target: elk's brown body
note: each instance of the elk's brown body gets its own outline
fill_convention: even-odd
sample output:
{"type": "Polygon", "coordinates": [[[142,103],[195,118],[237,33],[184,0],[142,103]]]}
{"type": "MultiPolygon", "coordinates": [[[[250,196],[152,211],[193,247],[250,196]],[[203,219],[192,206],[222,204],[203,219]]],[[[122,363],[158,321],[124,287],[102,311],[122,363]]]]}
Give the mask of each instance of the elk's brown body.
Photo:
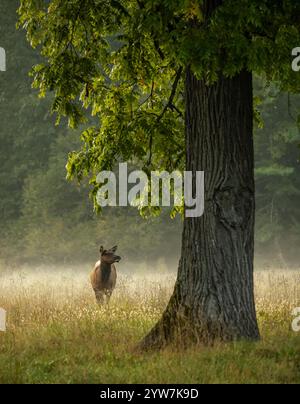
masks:
{"type": "Polygon", "coordinates": [[[120,261],[122,257],[115,255],[118,246],[116,246],[109,250],[105,250],[102,246],[100,249],[100,260],[96,263],[93,271],[91,272],[90,277],[91,282],[98,304],[104,303],[106,297],[107,304],[109,301],[112,293],[115,288],[117,279],[117,273],[116,268],[114,264],[120,261]]]}

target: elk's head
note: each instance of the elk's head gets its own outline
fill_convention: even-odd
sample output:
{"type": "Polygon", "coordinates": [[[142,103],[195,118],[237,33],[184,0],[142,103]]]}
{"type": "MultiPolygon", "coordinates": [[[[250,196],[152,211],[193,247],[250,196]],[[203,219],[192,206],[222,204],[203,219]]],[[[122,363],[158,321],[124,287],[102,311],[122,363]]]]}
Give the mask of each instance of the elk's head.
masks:
{"type": "Polygon", "coordinates": [[[121,258],[121,257],[115,254],[117,250],[118,247],[116,246],[108,250],[104,249],[103,245],[102,247],[101,245],[100,250],[101,262],[111,265],[117,262],[120,262],[121,258]]]}

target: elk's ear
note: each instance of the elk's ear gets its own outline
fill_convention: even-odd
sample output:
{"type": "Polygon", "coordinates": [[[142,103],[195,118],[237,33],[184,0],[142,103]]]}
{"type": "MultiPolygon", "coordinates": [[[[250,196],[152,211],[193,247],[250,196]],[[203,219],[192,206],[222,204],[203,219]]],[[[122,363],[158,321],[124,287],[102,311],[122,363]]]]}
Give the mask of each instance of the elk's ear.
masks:
{"type": "Polygon", "coordinates": [[[104,248],[102,245],[100,248],[100,254],[103,254],[104,250],[104,248]]]}
{"type": "Polygon", "coordinates": [[[111,250],[112,252],[116,252],[118,248],[118,246],[114,246],[111,250]]]}

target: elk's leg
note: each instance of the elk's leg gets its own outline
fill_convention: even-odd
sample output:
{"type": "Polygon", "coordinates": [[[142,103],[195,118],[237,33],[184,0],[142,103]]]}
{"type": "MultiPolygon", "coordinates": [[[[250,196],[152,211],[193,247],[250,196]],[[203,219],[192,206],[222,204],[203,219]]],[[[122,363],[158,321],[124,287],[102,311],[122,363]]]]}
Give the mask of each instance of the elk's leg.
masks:
{"type": "Polygon", "coordinates": [[[95,290],[95,294],[97,303],[100,305],[102,305],[104,302],[104,295],[103,291],[95,290]]]}
{"type": "Polygon", "coordinates": [[[106,293],[106,302],[108,306],[109,304],[112,293],[112,290],[107,290],[106,293]]]}

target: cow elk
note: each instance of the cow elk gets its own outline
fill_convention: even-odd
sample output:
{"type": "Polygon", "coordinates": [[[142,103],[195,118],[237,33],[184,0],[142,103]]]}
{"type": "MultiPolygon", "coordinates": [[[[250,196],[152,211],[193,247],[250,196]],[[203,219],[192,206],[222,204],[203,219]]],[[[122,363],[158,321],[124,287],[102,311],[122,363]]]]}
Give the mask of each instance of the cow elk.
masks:
{"type": "Polygon", "coordinates": [[[116,285],[117,275],[116,268],[114,264],[121,261],[121,257],[117,255],[116,256],[117,246],[107,250],[102,246],[100,248],[100,260],[96,263],[93,271],[90,276],[92,286],[95,293],[96,299],[98,304],[100,305],[104,303],[106,297],[106,303],[108,304],[113,291],[116,285]]]}

